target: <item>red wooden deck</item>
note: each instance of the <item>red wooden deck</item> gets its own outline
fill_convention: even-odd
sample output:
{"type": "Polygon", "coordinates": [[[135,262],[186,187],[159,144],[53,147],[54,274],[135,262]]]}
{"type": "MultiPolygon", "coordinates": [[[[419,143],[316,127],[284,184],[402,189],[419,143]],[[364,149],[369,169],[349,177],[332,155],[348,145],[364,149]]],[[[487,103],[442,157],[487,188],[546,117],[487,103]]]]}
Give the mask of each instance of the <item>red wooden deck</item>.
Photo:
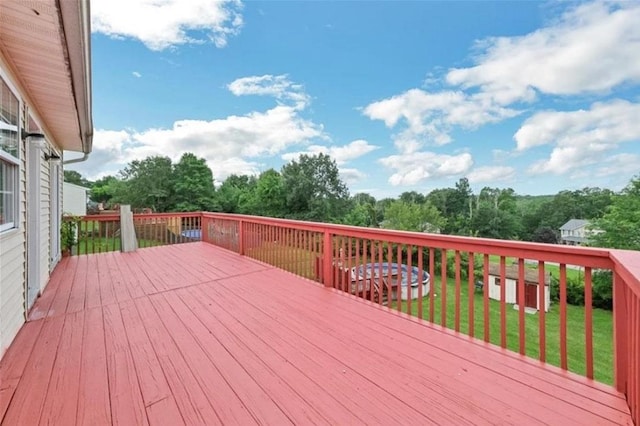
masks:
{"type": "Polygon", "coordinates": [[[631,424],[629,409],[622,396],[613,389],[402,315],[205,243],[196,243],[143,249],[128,254],[114,253],[67,258],[58,266],[44,295],[39,299],[27,322],[0,364],[0,420],[7,425],[60,424],[169,424],[372,424],[631,424]]]}

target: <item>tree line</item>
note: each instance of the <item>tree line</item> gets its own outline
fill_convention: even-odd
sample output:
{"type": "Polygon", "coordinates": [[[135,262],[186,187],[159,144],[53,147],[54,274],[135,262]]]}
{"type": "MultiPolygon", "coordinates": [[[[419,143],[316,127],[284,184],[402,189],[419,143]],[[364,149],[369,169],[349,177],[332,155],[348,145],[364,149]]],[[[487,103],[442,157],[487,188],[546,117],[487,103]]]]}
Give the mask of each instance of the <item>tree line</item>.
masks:
{"type": "Polygon", "coordinates": [[[346,184],[341,180],[336,162],[326,154],[304,155],[284,165],[280,171],[269,169],[256,176],[232,174],[217,186],[205,159],[187,152],[174,164],[169,157],[155,156],[130,162],[117,176],[107,176],[93,182],[88,181],[75,171],[65,171],[65,181],[91,188],[90,199],[96,203],[111,204],[130,204],[134,208],[149,208],[156,212],[189,211],[215,211],[403,230],[550,243],[558,243],[560,227],[570,219],[577,218],[591,221],[593,227],[605,231],[593,237],[593,244],[613,248],[640,249],[640,177],[633,178],[625,189],[617,193],[608,189],[589,187],[574,191],[564,190],[554,195],[542,196],[519,195],[511,188],[485,187],[475,194],[466,178],[459,179],[453,187],[435,189],[427,193],[412,191],[403,192],[398,197],[378,199],[367,193],[350,195],[346,184]]]}

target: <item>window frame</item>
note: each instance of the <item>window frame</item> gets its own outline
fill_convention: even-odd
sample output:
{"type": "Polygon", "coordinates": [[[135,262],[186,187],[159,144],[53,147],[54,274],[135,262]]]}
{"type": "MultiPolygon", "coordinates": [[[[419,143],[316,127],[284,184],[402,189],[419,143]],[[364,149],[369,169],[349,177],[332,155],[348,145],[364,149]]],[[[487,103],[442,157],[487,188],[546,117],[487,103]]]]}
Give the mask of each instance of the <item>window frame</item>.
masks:
{"type": "Polygon", "coordinates": [[[0,196],[4,196],[5,193],[12,194],[11,210],[12,212],[12,222],[0,223],[0,235],[12,230],[18,229],[20,226],[19,216],[20,218],[20,174],[22,142],[21,139],[21,131],[22,111],[23,103],[18,91],[1,67],[0,68],[0,84],[5,84],[13,96],[17,99],[18,105],[17,123],[18,147],[15,156],[4,150],[0,149],[0,162],[9,167],[11,175],[11,187],[6,190],[0,187],[0,196]]]}

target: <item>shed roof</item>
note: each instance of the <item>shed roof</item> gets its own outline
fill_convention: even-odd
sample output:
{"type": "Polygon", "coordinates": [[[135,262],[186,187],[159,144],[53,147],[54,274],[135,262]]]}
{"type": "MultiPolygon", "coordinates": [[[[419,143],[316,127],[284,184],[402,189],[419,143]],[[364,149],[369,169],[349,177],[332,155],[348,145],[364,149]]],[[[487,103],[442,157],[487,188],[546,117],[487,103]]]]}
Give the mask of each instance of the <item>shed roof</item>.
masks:
{"type": "MultiPolygon", "coordinates": [[[[525,266],[524,277],[525,281],[538,284],[539,283],[538,276],[538,269],[530,269],[525,266]]],[[[519,276],[519,269],[518,265],[506,265],[505,270],[505,278],[511,279],[518,280],[519,276]]],[[[490,263],[489,266],[489,275],[500,277],[500,264],[490,263]]],[[[550,276],[551,276],[549,272],[545,272],[545,284],[548,285],[550,284],[550,276]]]]}

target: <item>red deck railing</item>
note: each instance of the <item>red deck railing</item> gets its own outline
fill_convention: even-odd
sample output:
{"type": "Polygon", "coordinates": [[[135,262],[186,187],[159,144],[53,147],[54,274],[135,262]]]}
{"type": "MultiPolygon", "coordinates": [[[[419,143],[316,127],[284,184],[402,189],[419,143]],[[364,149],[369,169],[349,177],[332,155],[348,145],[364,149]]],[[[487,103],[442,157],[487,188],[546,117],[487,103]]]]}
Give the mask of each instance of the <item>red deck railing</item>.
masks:
{"type": "MultiPolygon", "coordinates": [[[[611,382],[627,396],[633,418],[637,423],[640,401],[640,252],[634,252],[396,231],[236,215],[204,213],[202,217],[202,236],[203,240],[358,296],[465,334],[582,375],[589,379],[611,382]],[[594,341],[594,327],[602,328],[599,323],[594,324],[593,293],[593,273],[598,270],[612,270],[614,298],[613,327],[607,333],[614,341],[609,355],[604,340],[594,341]],[[585,308],[579,311],[567,303],[568,271],[578,271],[584,284],[585,308]],[[557,277],[559,290],[558,306],[546,313],[545,304],[551,290],[549,274],[551,269],[557,277]],[[517,311],[516,316],[507,300],[509,289],[506,283],[508,269],[518,271],[515,279],[517,311]],[[529,315],[527,306],[534,299],[536,315],[529,315]],[[528,291],[532,277],[537,277],[535,292],[528,291]],[[494,295],[490,285],[499,279],[501,284],[494,295]],[[429,276],[427,285],[419,278],[429,276]],[[581,315],[576,328],[576,311],[581,315]]],[[[599,331],[598,339],[607,339],[599,331]]]]}
{"type": "MultiPolygon", "coordinates": [[[[447,328],[558,367],[560,373],[566,370],[613,385],[626,395],[633,418],[638,423],[640,400],[640,252],[577,247],[407,232],[218,213],[168,213],[164,214],[135,214],[134,220],[139,246],[144,247],[200,240],[217,245],[337,289],[447,328]],[[607,327],[601,318],[612,317],[592,307],[594,272],[609,269],[613,275],[613,322],[607,327]],[[567,304],[569,274],[577,275],[584,284],[584,309],[567,304]],[[558,297],[547,313],[547,300],[557,279],[558,297]],[[516,302],[517,310],[511,309],[511,302],[516,302]]],[[[78,253],[94,253],[119,249],[119,216],[97,215],[83,217],[79,227],[78,253]]]]}
{"type": "MultiPolygon", "coordinates": [[[[172,213],[138,214],[133,215],[138,246],[142,248],[147,247],[182,243],[200,240],[201,213],[172,213]]],[[[80,217],[77,227],[77,243],[74,250],[75,254],[89,254],[120,250],[120,216],[116,214],[104,214],[102,215],[91,215],[80,217]]],[[[74,220],[74,218],[65,217],[66,221],[74,220]]]]}

